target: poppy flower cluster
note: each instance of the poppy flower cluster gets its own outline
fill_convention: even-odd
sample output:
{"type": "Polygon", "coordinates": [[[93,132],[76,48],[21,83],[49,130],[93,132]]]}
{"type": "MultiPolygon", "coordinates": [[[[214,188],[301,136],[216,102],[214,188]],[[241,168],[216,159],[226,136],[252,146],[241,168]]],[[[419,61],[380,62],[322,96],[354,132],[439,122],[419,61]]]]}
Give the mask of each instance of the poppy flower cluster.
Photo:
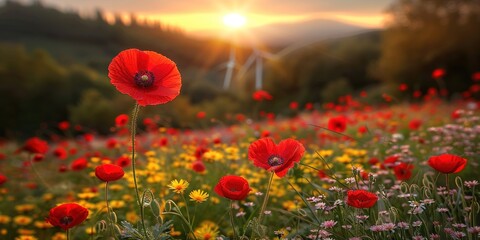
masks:
{"type": "Polygon", "coordinates": [[[279,177],[284,177],[290,168],[292,168],[296,162],[299,162],[305,152],[305,148],[301,143],[296,140],[292,139],[288,139],[281,141],[277,146],[271,138],[262,138],[250,144],[248,151],[248,156],[255,166],[262,168],[269,171],[273,171],[279,177]]]}
{"type": "Polygon", "coordinates": [[[86,208],[76,203],[66,203],[55,207],[50,210],[49,215],[46,221],[55,226],[59,227],[65,230],[67,230],[76,226],[80,224],[87,218],[89,213],[86,208]]]}
{"type": "Polygon", "coordinates": [[[214,189],[217,194],[228,199],[235,200],[242,200],[246,198],[248,194],[251,190],[249,186],[248,181],[242,177],[238,176],[231,175],[227,175],[222,177],[217,184],[214,189]]]}
{"type": "Polygon", "coordinates": [[[121,93],[126,94],[136,100],[138,104],[142,106],[163,104],[172,100],[179,95],[181,86],[181,77],[176,65],[172,60],[162,55],[152,51],[143,51],[136,49],[128,49],[121,52],[113,59],[108,68],[108,75],[112,83],[121,93]]]}

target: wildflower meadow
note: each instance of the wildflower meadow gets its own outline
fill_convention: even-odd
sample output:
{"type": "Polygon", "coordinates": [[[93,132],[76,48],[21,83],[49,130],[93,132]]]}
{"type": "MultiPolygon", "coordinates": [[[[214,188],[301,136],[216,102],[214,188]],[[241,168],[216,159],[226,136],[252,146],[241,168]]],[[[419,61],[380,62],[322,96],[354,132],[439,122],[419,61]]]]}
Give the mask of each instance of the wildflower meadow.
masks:
{"type": "MultiPolygon", "coordinates": [[[[193,131],[160,126],[158,122],[148,122],[149,127],[141,127],[141,112],[151,105],[168,104],[181,92],[182,77],[173,61],[156,52],[130,49],[120,52],[111,62],[109,68],[111,87],[131,97],[132,111],[111,119],[113,133],[108,137],[88,132],[72,137],[77,130],[67,122],[57,123],[61,133],[50,139],[34,136],[20,143],[6,141],[1,144],[0,207],[0,235],[2,239],[285,239],[477,239],[480,233],[478,171],[480,147],[480,118],[478,102],[467,100],[447,102],[433,90],[421,102],[379,106],[363,105],[360,98],[348,98],[325,109],[302,109],[301,113],[292,118],[265,117],[256,120],[240,118],[231,126],[217,126],[193,131]]],[[[260,91],[252,96],[258,101],[274,101],[268,92],[260,91]]]]}
{"type": "Polygon", "coordinates": [[[160,0],[118,1],[4,0],[0,4],[0,240],[252,240],[256,239],[341,240],[480,240],[480,0],[296,1],[221,1],[217,0],[173,1],[160,0]]]}

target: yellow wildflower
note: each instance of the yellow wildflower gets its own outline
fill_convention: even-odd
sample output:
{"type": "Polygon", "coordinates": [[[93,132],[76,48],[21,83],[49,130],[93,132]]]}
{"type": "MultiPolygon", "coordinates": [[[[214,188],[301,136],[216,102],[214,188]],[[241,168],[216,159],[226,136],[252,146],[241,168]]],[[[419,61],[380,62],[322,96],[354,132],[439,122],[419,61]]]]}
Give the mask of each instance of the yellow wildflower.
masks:
{"type": "Polygon", "coordinates": [[[189,198],[190,196],[190,201],[194,201],[198,203],[202,203],[202,202],[206,201],[209,196],[210,195],[202,190],[195,190],[191,192],[190,191],[189,198]]]}
{"type": "Polygon", "coordinates": [[[182,179],[178,180],[174,179],[176,180],[172,180],[170,184],[166,186],[168,187],[176,193],[182,193],[188,188],[189,184],[188,182],[182,179]]]}
{"type": "Polygon", "coordinates": [[[23,226],[26,225],[30,224],[32,222],[32,218],[28,217],[29,216],[20,215],[14,218],[14,220],[15,224],[23,226]]]}

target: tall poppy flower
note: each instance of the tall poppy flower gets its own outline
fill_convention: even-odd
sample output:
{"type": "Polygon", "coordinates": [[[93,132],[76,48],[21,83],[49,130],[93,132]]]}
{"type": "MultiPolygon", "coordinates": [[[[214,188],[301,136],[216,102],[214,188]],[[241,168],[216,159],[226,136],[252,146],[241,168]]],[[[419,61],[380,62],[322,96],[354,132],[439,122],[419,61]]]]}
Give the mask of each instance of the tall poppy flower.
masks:
{"type": "Polygon", "coordinates": [[[370,208],[374,206],[378,199],[378,198],[374,193],[364,190],[349,190],[347,193],[347,204],[350,206],[357,208],[370,208]]]}
{"type": "Polygon", "coordinates": [[[105,182],[109,182],[114,181],[121,179],[124,175],[124,171],[123,170],[120,166],[112,164],[104,164],[97,167],[96,167],[95,171],[95,175],[101,180],[105,182]]]}
{"type": "Polygon", "coordinates": [[[427,162],[429,166],[438,171],[445,174],[456,173],[457,173],[463,170],[466,165],[467,161],[467,160],[459,156],[451,154],[444,154],[437,156],[433,156],[429,158],[428,162],[427,162]]]}
{"type": "Polygon", "coordinates": [[[121,52],[113,59],[108,68],[110,81],[121,93],[129,95],[136,100],[138,104],[142,106],[163,104],[172,100],[179,95],[181,86],[181,77],[176,65],[173,61],[162,55],[151,51],[143,51],[136,49],[128,49],[121,52]]]}
{"type": "Polygon", "coordinates": [[[249,147],[248,154],[250,160],[253,161],[254,165],[258,167],[263,168],[269,171],[274,171],[277,176],[281,177],[285,176],[289,169],[293,167],[295,162],[299,162],[304,154],[305,150],[304,146],[296,140],[292,139],[286,139],[282,141],[277,145],[276,145],[271,138],[262,138],[252,143],[249,147]]]}
{"type": "Polygon", "coordinates": [[[47,221],[54,226],[58,226],[64,230],[67,230],[80,224],[88,217],[88,210],[84,207],[76,203],[66,203],[55,207],[51,209],[48,216],[47,221]]]}
{"type": "Polygon", "coordinates": [[[347,118],[343,116],[339,116],[337,117],[333,117],[329,119],[328,124],[328,129],[329,129],[336,132],[343,132],[346,130],[347,124],[347,118]]]}
{"type": "Polygon", "coordinates": [[[217,194],[228,199],[235,200],[242,200],[246,198],[251,189],[250,189],[248,181],[242,177],[233,175],[228,175],[222,177],[217,184],[214,189],[217,194]]]}

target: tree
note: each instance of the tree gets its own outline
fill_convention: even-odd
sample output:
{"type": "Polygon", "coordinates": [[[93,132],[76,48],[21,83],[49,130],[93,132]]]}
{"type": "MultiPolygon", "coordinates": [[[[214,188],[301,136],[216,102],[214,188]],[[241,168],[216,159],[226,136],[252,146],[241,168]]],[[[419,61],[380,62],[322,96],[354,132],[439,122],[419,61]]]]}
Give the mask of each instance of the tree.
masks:
{"type": "Polygon", "coordinates": [[[381,57],[378,64],[378,77],[386,82],[398,84],[403,82],[409,84],[415,89],[423,90],[436,84],[431,78],[431,71],[436,68],[444,68],[447,73],[446,77],[447,87],[450,92],[465,90],[470,84],[470,76],[472,72],[480,70],[480,32],[478,28],[480,24],[480,0],[397,0],[389,9],[390,21],[384,35],[381,57]]]}

